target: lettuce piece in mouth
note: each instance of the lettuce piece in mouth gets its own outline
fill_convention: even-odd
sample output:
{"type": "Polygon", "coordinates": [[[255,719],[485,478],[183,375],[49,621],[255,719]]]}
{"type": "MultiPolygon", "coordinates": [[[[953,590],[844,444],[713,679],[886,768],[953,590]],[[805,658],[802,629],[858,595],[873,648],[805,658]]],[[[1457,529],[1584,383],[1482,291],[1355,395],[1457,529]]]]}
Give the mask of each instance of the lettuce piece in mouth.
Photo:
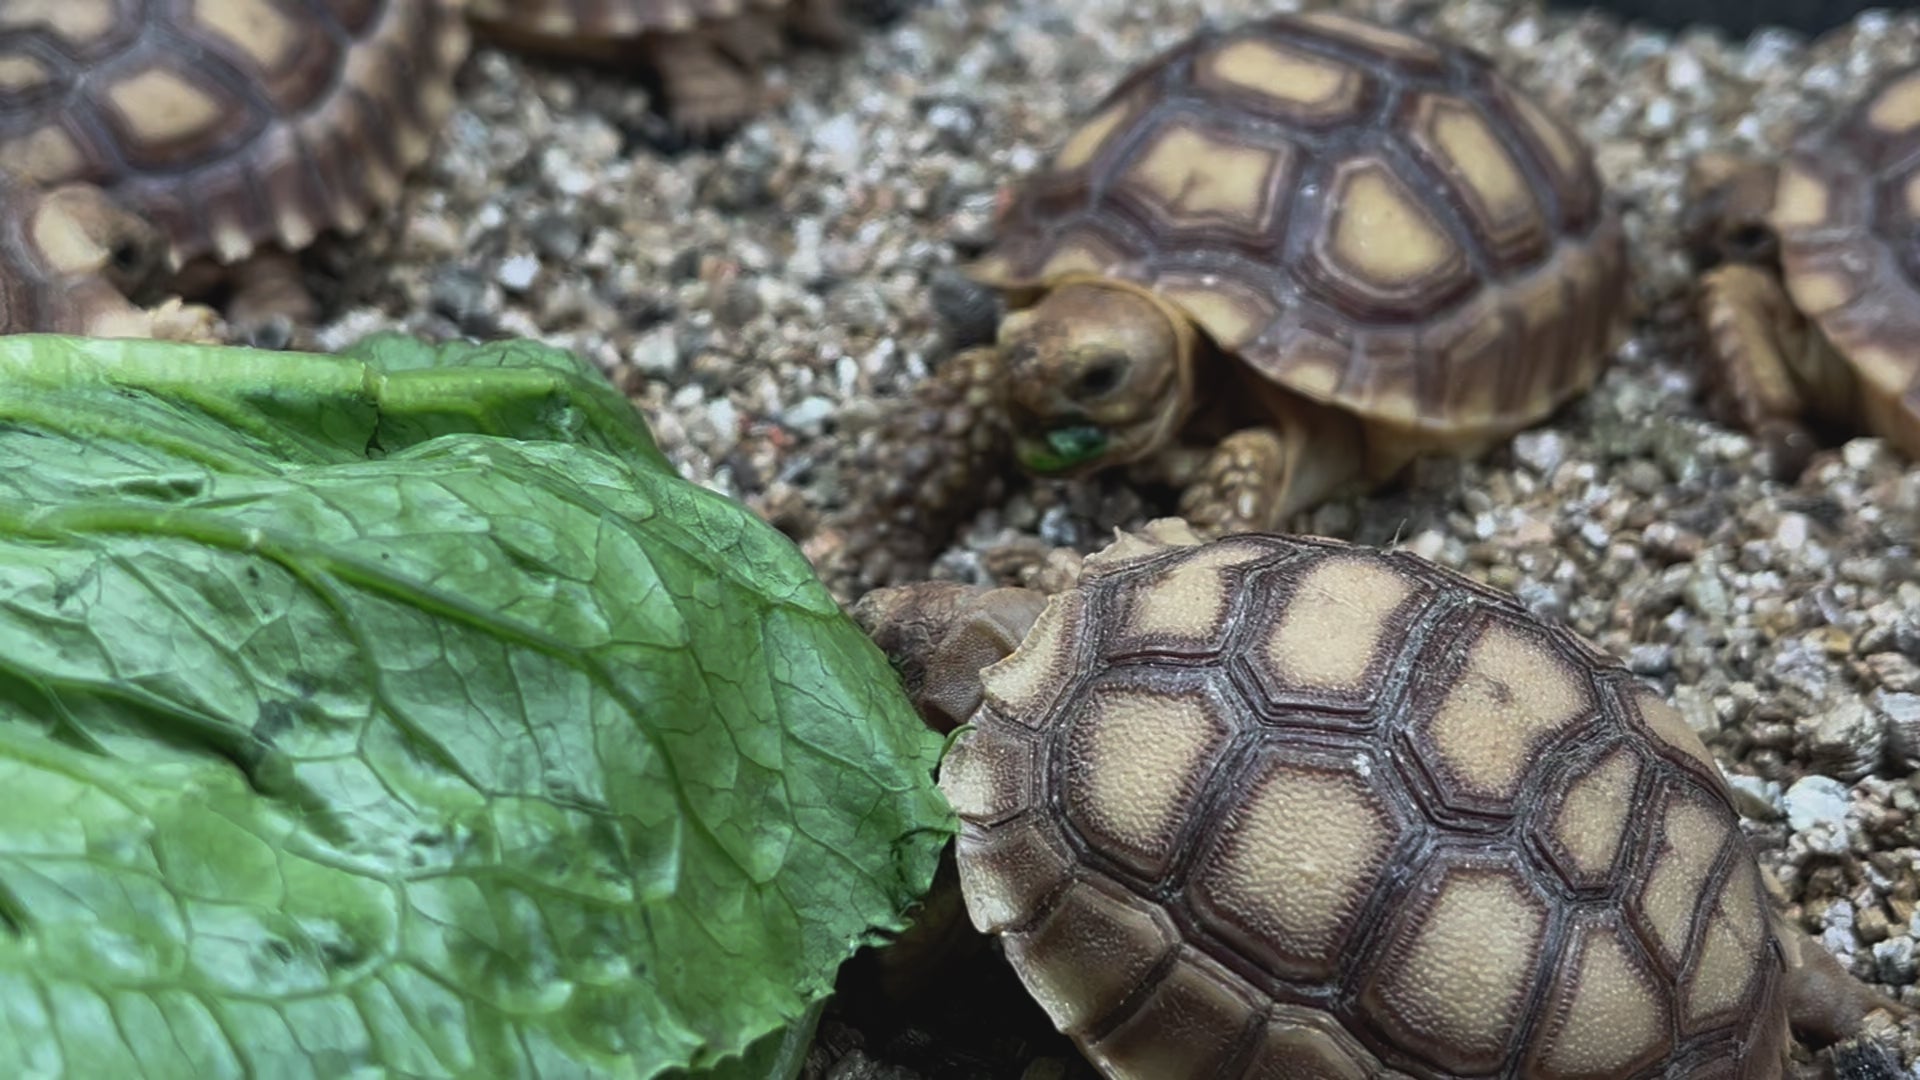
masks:
{"type": "Polygon", "coordinates": [[[435,346],[388,336],[341,357],[24,335],[0,340],[0,792],[0,1076],[650,1076],[734,1064],[811,1019],[846,956],[902,927],[954,825],[931,779],[940,741],[917,721],[882,655],[840,611],[789,541],[736,503],[676,476],[627,401],[571,355],[524,342],[435,346]]]}

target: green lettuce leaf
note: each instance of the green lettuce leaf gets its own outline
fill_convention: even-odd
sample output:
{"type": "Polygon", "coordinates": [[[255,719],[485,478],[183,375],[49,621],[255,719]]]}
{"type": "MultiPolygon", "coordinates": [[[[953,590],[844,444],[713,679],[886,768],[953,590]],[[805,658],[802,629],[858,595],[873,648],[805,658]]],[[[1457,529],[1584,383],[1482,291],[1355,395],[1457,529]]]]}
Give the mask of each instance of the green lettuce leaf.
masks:
{"type": "Polygon", "coordinates": [[[735,503],[677,477],[620,394],[570,355],[526,343],[437,347],[386,337],[345,358],[123,341],[0,337],[0,1003],[0,1075],[15,1077],[650,1076],[792,1058],[790,1032],[807,1030],[843,959],[904,925],[902,913],[926,888],[953,823],[930,778],[940,742],[918,723],[882,656],[840,612],[791,543],[735,503]]]}

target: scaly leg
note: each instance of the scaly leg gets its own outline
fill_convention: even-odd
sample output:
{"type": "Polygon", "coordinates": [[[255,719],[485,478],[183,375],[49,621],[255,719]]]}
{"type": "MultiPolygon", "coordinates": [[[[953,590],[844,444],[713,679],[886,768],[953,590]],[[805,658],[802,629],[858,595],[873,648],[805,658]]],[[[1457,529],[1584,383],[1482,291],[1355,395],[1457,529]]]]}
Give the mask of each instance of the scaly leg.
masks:
{"type": "Polygon", "coordinates": [[[1874,990],[1853,977],[1821,943],[1788,922],[1778,910],[1769,911],[1770,922],[1787,964],[1783,987],[1787,997],[1789,1022],[1793,1031],[1802,1038],[1819,1043],[1832,1043],[1860,1034],[1864,1019],[1875,1010],[1885,1010],[1896,1022],[1913,1020],[1916,1010],[1874,990]]]}
{"type": "Polygon", "coordinates": [[[1364,438],[1358,423],[1344,414],[1292,398],[1276,402],[1274,425],[1244,429],[1224,438],[1184,489],[1180,505],[1181,513],[1199,533],[1211,537],[1241,532],[1278,530],[1295,514],[1318,504],[1347,482],[1363,474],[1366,459],[1364,438]]]}
{"type": "Polygon", "coordinates": [[[844,48],[852,41],[854,34],[843,13],[840,0],[795,0],[788,6],[787,29],[795,37],[816,47],[833,49],[844,48]]]}
{"type": "Polygon", "coordinates": [[[271,349],[311,347],[312,327],[319,321],[319,306],[307,287],[298,258],[279,248],[263,248],[227,271],[234,285],[226,305],[227,319],[237,340],[257,347],[271,349]]]}
{"type": "Polygon", "coordinates": [[[696,141],[716,138],[737,129],[765,106],[765,92],[760,79],[729,57],[717,41],[703,34],[680,34],[658,39],[648,51],[648,61],[660,81],[663,100],[659,109],[677,134],[696,141]]]}
{"type": "Polygon", "coordinates": [[[957,354],[917,388],[913,398],[887,418],[869,440],[862,440],[842,467],[842,481],[852,492],[845,506],[828,520],[809,547],[830,587],[842,595],[854,595],[873,585],[891,584],[923,576],[930,555],[946,544],[953,529],[991,499],[993,484],[1009,463],[1011,446],[1000,403],[1001,361],[996,349],[980,348],[957,354]]]}
{"type": "Polygon", "coordinates": [[[1801,419],[1812,403],[1795,369],[1846,371],[1844,363],[1820,363],[1816,353],[1825,343],[1797,312],[1773,274],[1748,265],[1726,264],[1702,276],[1698,309],[1707,334],[1711,403],[1715,410],[1755,436],[1768,454],[1774,476],[1787,480],[1802,471],[1817,444],[1801,419]]]}
{"type": "Polygon", "coordinates": [[[923,582],[877,589],[864,595],[851,609],[852,618],[892,660],[908,694],[928,726],[945,733],[969,721],[983,698],[981,670],[1013,653],[1032,628],[1047,600],[1038,590],[1015,587],[992,589],[949,582],[923,582]]]}

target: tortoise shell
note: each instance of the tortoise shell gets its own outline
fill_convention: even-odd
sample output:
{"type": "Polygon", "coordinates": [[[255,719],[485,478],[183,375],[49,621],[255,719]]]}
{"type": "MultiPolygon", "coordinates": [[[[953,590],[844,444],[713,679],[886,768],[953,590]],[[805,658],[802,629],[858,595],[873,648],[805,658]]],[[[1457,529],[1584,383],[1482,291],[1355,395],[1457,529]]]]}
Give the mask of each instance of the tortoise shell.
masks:
{"type": "Polygon", "coordinates": [[[1112,1078],[1578,1078],[1779,1076],[1787,1037],[1783,958],[1761,877],[1714,759],[1675,709],[1611,658],[1497,593],[1408,553],[1255,533],[1195,546],[1190,535],[1172,546],[1126,537],[1088,561],[1078,587],[1053,596],[1017,651],[984,671],[984,700],[943,764],[940,784],[962,819],[956,860],[973,924],[1002,937],[1007,956],[1036,1000],[1112,1078]]]}
{"type": "Polygon", "coordinates": [[[1784,282],[1795,305],[1812,319],[1858,375],[1862,391],[1860,403],[1868,428],[1889,438],[1910,454],[1920,455],[1920,354],[1912,346],[1920,337],[1920,66],[1890,75],[1837,123],[1810,131],[1789,154],[1776,184],[1770,222],[1777,235],[1784,282]]]}
{"type": "Polygon", "coordinates": [[[297,249],[328,228],[356,231],[373,209],[396,198],[404,174],[425,159],[433,133],[452,107],[454,71],[465,55],[468,37],[456,0],[62,0],[0,5],[0,162],[43,187],[76,180],[97,185],[168,234],[176,264],[210,253],[231,263],[269,240],[297,249]]]}
{"type": "Polygon", "coordinates": [[[980,280],[1020,296],[1075,273],[1109,276],[1150,288],[1184,310],[1217,345],[1292,391],[1386,423],[1433,432],[1483,433],[1524,428],[1593,383],[1613,344],[1625,293],[1623,229],[1580,137],[1498,74],[1477,52],[1330,13],[1274,16],[1226,30],[1204,30],[1139,68],[1110,93],[1042,170],[1016,192],[1000,220],[997,242],[970,270],[980,280]]]}

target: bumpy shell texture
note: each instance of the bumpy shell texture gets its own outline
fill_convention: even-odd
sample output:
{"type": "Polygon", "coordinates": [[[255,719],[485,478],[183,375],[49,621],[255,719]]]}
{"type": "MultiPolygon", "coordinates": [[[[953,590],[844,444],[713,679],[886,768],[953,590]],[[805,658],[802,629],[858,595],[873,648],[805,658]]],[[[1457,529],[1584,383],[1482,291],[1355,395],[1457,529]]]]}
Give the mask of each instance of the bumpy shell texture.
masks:
{"type": "Polygon", "coordinates": [[[1109,1075],[1121,1078],[1458,1078],[1778,1077],[1786,1031],[1782,966],[1758,872],[1713,759],[1677,712],[1615,662],[1500,595],[1415,557],[1323,541],[1248,534],[1202,546],[1162,548],[1127,538],[1089,561],[1080,587],[1054,597],[1018,652],[987,670],[985,702],[943,766],[941,785],[963,820],[957,858],[969,912],[977,927],[1003,936],[1008,957],[1035,998],[1109,1075]]]}
{"type": "Polygon", "coordinates": [[[1785,282],[1796,306],[1812,318],[1859,374],[1868,427],[1891,438],[1910,454],[1920,455],[1920,354],[1912,346],[1920,337],[1920,67],[1888,78],[1837,124],[1812,132],[1796,149],[1781,172],[1771,221],[1779,235],[1785,282]]]}
{"type": "Polygon", "coordinates": [[[1040,173],[1023,185],[1000,223],[998,243],[972,269],[985,282],[1020,292],[1076,272],[1109,275],[1151,287],[1180,306],[1223,348],[1298,393],[1392,424],[1434,432],[1502,432],[1531,422],[1593,383],[1610,349],[1626,293],[1621,225],[1578,135],[1500,76],[1480,54],[1327,13],[1275,17],[1196,36],[1140,68],[1113,91],[1040,173]]]}
{"type": "Polygon", "coordinates": [[[425,159],[432,134],[451,107],[453,73],[465,55],[468,39],[456,0],[59,0],[55,3],[0,3],[0,161],[38,184],[82,181],[97,184],[168,233],[178,262],[209,254],[236,261],[267,240],[298,249],[324,229],[357,230],[373,210],[396,199],[404,173],[425,159]]]}

